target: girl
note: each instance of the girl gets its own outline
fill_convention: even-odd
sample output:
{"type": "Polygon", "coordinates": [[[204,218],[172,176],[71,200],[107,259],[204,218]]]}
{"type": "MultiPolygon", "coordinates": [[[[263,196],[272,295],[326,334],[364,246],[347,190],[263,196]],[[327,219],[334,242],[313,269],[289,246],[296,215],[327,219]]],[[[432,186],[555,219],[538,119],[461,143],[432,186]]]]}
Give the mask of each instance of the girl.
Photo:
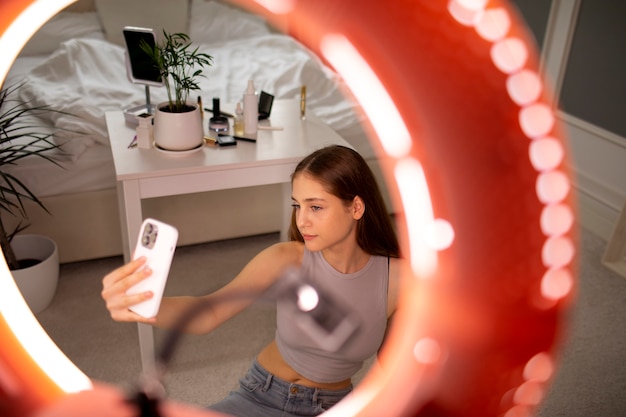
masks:
{"type": "MultiPolygon", "coordinates": [[[[277,327],[275,339],[259,353],[248,372],[240,381],[240,388],[209,409],[240,417],[317,416],[334,405],[352,390],[351,378],[362,366],[365,360],[376,353],[382,343],[388,320],[395,311],[399,272],[399,252],[397,239],[374,176],[365,161],[357,152],[343,146],[330,146],[314,152],[300,162],[292,175],[292,194],[293,208],[289,242],[278,243],[257,254],[233,280],[216,292],[201,297],[208,302],[233,294],[264,291],[281,277],[285,269],[296,267],[311,282],[331,295],[359,317],[360,327],[338,350],[322,349],[315,338],[299,327],[281,301],[277,301],[277,327]]],[[[102,295],[113,320],[143,322],[170,329],[180,316],[198,301],[198,297],[164,297],[156,318],[146,319],[130,311],[128,307],[152,297],[151,293],[126,295],[126,290],[149,275],[150,271],[142,267],[146,259],[137,259],[113,271],[103,279],[102,295]]],[[[189,333],[206,334],[250,305],[254,300],[233,298],[229,303],[221,302],[193,318],[184,330],[189,333]]]]}

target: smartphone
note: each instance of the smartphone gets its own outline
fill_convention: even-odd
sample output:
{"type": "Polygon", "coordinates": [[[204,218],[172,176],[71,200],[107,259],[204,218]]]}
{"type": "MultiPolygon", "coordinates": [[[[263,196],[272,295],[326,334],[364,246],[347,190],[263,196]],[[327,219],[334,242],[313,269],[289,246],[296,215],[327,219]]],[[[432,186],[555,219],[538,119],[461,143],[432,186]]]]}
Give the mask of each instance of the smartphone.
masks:
{"type": "Polygon", "coordinates": [[[217,139],[217,144],[220,146],[231,146],[236,145],[236,141],[234,137],[232,135],[228,135],[218,134],[217,139]]]}
{"type": "Polygon", "coordinates": [[[127,290],[126,294],[134,294],[148,291],[152,291],[154,295],[152,298],[130,307],[131,310],[144,317],[149,318],[156,316],[158,312],[168,276],[178,237],[178,232],[176,228],[172,226],[154,219],[148,218],[142,223],[136,247],[134,253],[133,260],[145,255],[147,259],[146,265],[152,270],[152,275],[127,290]]]}
{"type": "Polygon", "coordinates": [[[144,50],[142,46],[144,43],[153,49],[156,44],[156,37],[153,29],[149,28],[127,26],[122,29],[126,47],[126,67],[128,76],[131,82],[138,84],[143,84],[155,86],[162,86],[163,84],[160,73],[150,56],[144,50]]]}

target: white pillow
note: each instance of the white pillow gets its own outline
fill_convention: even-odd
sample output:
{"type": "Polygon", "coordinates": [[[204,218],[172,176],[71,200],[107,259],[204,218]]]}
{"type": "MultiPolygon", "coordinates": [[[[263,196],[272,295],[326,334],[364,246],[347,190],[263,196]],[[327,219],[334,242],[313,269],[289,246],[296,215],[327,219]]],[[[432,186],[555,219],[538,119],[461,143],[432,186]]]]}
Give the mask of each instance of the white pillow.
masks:
{"type": "Polygon", "coordinates": [[[21,56],[34,55],[40,55],[49,54],[53,52],[64,42],[70,39],[77,38],[91,38],[104,39],[104,34],[100,21],[96,12],[88,12],[80,13],[61,11],[39,29],[24,47],[21,52],[21,56]]]}
{"type": "Polygon", "coordinates": [[[247,12],[215,1],[208,0],[192,0],[190,14],[189,34],[193,42],[198,43],[213,43],[236,39],[241,39],[253,37],[270,33],[270,29],[263,18],[247,12]]]}

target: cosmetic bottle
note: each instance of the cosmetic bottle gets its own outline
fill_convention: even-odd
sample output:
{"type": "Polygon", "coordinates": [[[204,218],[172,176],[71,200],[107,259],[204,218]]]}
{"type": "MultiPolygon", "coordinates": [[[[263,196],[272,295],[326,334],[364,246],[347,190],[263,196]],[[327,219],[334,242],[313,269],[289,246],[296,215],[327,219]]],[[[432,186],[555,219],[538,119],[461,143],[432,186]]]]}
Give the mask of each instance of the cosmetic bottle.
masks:
{"type": "Polygon", "coordinates": [[[209,120],[209,130],[218,133],[222,132],[223,133],[229,131],[229,124],[228,119],[221,114],[220,103],[220,99],[217,97],[213,97],[213,116],[209,120]]]}
{"type": "Polygon", "coordinates": [[[146,113],[137,116],[138,125],[136,128],[136,143],[138,148],[144,149],[148,149],[152,148],[153,136],[153,116],[146,113]]]}
{"type": "Polygon", "coordinates": [[[202,121],[203,119],[204,121],[204,109],[201,96],[198,96],[197,99],[197,104],[200,111],[202,121]]]}
{"type": "Polygon", "coordinates": [[[258,103],[254,85],[253,80],[249,80],[246,90],[243,97],[243,106],[244,128],[244,135],[256,135],[257,131],[258,119],[258,103]]]}
{"type": "Polygon", "coordinates": [[[244,133],[244,115],[242,106],[241,102],[237,102],[236,107],[233,124],[234,135],[237,136],[242,136],[244,133]]]}

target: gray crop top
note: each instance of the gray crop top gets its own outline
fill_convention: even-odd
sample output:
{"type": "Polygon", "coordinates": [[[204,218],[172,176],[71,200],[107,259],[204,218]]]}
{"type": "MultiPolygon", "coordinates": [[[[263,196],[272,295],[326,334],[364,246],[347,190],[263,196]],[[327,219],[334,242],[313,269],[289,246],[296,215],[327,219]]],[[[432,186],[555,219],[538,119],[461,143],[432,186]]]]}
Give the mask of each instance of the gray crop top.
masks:
{"type": "Polygon", "coordinates": [[[310,252],[305,249],[302,264],[302,271],[312,283],[330,292],[348,308],[355,312],[360,320],[360,326],[353,336],[336,352],[326,351],[319,347],[311,337],[295,323],[289,309],[279,300],[277,304],[277,320],[276,341],[279,351],[285,360],[293,369],[310,380],[322,383],[338,382],[352,377],[362,366],[364,361],[376,353],[382,342],[387,324],[388,257],[371,256],[367,264],[360,271],[350,274],[342,274],[327,263],[321,252],[310,252]]]}

